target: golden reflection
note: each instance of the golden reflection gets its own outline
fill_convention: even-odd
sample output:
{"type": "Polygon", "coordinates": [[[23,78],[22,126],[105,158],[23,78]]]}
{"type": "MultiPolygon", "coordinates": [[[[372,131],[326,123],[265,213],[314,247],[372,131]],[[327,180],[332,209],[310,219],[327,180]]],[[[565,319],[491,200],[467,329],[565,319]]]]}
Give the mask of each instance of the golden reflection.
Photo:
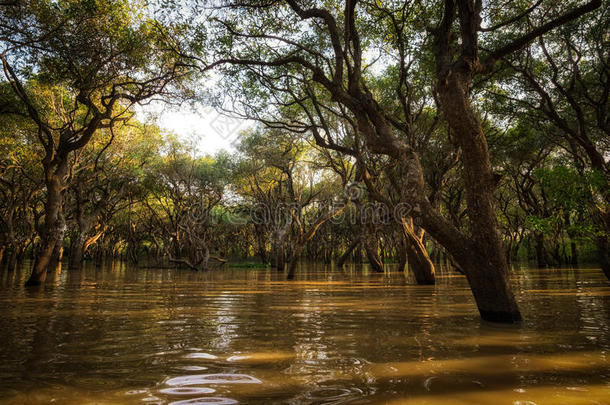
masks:
{"type": "Polygon", "coordinates": [[[448,392],[437,395],[416,396],[409,398],[391,400],[383,403],[390,405],[470,405],[477,404],[538,405],[606,405],[610,403],[610,386],[604,385],[589,385],[585,387],[565,387],[547,386],[524,389],[484,390],[460,392],[448,392]]]}
{"type": "Polygon", "coordinates": [[[229,362],[248,364],[265,363],[280,362],[294,359],[296,354],[293,352],[265,352],[245,353],[241,353],[231,356],[226,359],[229,362]]]}
{"type": "Polygon", "coordinates": [[[610,360],[601,352],[577,352],[576,353],[540,354],[520,354],[485,356],[478,356],[460,359],[436,360],[378,363],[369,366],[368,370],[374,378],[384,378],[426,376],[441,373],[471,373],[479,375],[504,374],[530,372],[565,371],[573,371],[597,369],[610,369],[610,360]]]}
{"type": "Polygon", "coordinates": [[[526,346],[537,345],[539,346],[552,344],[555,340],[549,336],[544,336],[541,334],[531,334],[520,332],[514,333],[507,333],[485,334],[458,339],[454,342],[459,345],[468,346],[526,346]]]}

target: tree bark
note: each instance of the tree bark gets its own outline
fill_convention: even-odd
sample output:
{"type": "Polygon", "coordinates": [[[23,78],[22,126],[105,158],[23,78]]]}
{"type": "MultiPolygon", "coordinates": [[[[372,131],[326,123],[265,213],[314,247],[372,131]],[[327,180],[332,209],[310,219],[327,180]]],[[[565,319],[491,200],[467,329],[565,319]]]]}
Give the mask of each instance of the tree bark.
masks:
{"type": "Polygon", "coordinates": [[[45,158],[44,166],[45,170],[45,182],[47,194],[45,204],[45,219],[40,234],[41,242],[41,246],[33,266],[32,272],[25,286],[39,285],[45,281],[47,270],[53,258],[53,253],[57,245],[63,243],[63,238],[65,231],[65,223],[63,219],[63,198],[62,193],[65,187],[65,179],[67,175],[68,163],[67,156],[57,156],[49,163],[49,157],[45,158]]]}
{"type": "Polygon", "coordinates": [[[204,244],[202,248],[203,249],[203,253],[200,266],[203,271],[207,271],[209,268],[210,251],[207,245],[208,244],[204,244]]]}
{"type": "Polygon", "coordinates": [[[378,251],[378,242],[375,235],[369,234],[364,236],[363,244],[368,261],[372,270],[378,273],[383,273],[384,271],[383,264],[379,256],[378,251]]]}
{"type": "Polygon", "coordinates": [[[402,228],[405,239],[405,245],[409,268],[412,270],[418,285],[431,285],[435,284],[435,268],[429,256],[421,238],[415,233],[412,217],[408,220],[402,217],[402,228]]]}
{"type": "Polygon", "coordinates": [[[52,254],[51,259],[47,268],[47,273],[54,273],[57,269],[61,267],[61,264],[63,257],[64,250],[63,245],[63,235],[57,242],[53,250],[52,254]]]}
{"type": "Polygon", "coordinates": [[[608,242],[608,237],[605,235],[597,238],[597,245],[598,261],[602,270],[609,282],[610,280],[610,260],[609,253],[610,245],[608,242]]]}
{"type": "Polygon", "coordinates": [[[79,270],[82,268],[82,264],[83,260],[85,239],[83,234],[79,231],[77,236],[72,243],[70,251],[69,266],[69,270],[79,270]]]}
{"type": "Polygon", "coordinates": [[[342,268],[345,263],[349,257],[349,256],[360,243],[361,241],[359,237],[356,237],[351,243],[343,254],[338,260],[337,263],[337,267],[342,268]]]}
{"type": "Polygon", "coordinates": [[[296,275],[296,269],[300,255],[304,249],[305,245],[305,243],[301,244],[300,244],[294,249],[293,254],[290,261],[287,276],[287,280],[294,280],[296,275]]]}
{"type": "Polygon", "coordinates": [[[456,252],[451,252],[461,266],[465,270],[481,315],[484,320],[503,322],[514,322],[522,320],[509,280],[509,270],[499,233],[494,203],[494,195],[495,183],[486,139],[480,122],[473,112],[469,98],[469,89],[471,77],[469,72],[449,71],[445,77],[441,77],[438,83],[439,100],[450,127],[462,150],[463,175],[470,226],[473,251],[469,258],[456,252]]]}
{"type": "Polygon", "coordinates": [[[278,272],[283,272],[285,268],[285,252],[284,247],[282,242],[278,242],[275,249],[275,265],[278,272]]]}
{"type": "Polygon", "coordinates": [[[398,246],[398,253],[397,251],[398,259],[398,272],[402,272],[406,271],[407,267],[407,252],[406,241],[402,241],[404,242],[398,246]]]}
{"type": "Polygon", "coordinates": [[[10,248],[9,253],[7,261],[7,270],[10,272],[14,271],[17,265],[17,252],[15,248],[10,248]]]}
{"type": "Polygon", "coordinates": [[[537,264],[538,268],[543,268],[548,267],[549,263],[547,256],[546,249],[544,243],[544,237],[542,233],[536,231],[535,238],[535,244],[537,264]]]}

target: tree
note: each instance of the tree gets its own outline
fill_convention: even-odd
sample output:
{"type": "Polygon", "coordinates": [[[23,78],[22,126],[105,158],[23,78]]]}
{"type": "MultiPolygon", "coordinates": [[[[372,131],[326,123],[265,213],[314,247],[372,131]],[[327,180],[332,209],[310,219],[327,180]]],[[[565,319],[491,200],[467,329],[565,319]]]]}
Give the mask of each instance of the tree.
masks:
{"type": "MultiPolygon", "coordinates": [[[[243,134],[239,148],[241,156],[240,169],[239,193],[249,199],[255,215],[254,222],[264,230],[271,242],[272,264],[280,271],[284,271],[285,261],[289,259],[288,279],[294,278],[298,260],[307,243],[312,240],[322,225],[342,212],[346,205],[342,199],[343,181],[334,179],[334,172],[313,162],[320,160],[316,157],[317,152],[304,142],[298,134],[288,132],[282,136],[278,136],[277,131],[269,130],[243,134]]],[[[351,174],[346,173],[341,179],[347,180],[351,174]]]]}
{"type": "Polygon", "coordinates": [[[211,255],[210,239],[211,229],[214,224],[214,209],[221,202],[230,174],[227,160],[220,156],[215,159],[210,157],[197,158],[190,155],[188,150],[184,150],[173,141],[167,154],[148,174],[149,178],[147,183],[152,195],[145,201],[149,213],[162,238],[164,250],[171,262],[184,265],[194,270],[207,270],[210,257],[223,263],[225,260],[211,255]]]}
{"type": "Polygon", "coordinates": [[[69,268],[81,269],[83,257],[87,250],[101,238],[108,229],[114,215],[132,203],[127,197],[139,183],[144,174],[144,168],[151,163],[161,144],[161,138],[157,128],[150,125],[144,125],[133,121],[128,124],[120,124],[106,131],[104,130],[84,148],[75,153],[71,179],[66,200],[69,208],[67,213],[68,223],[74,225],[68,232],[70,239],[70,257],[69,268]]]}
{"type": "Polygon", "coordinates": [[[497,91],[504,97],[514,101],[523,113],[533,117],[534,122],[549,122],[554,130],[545,132],[550,139],[571,154],[574,167],[578,169],[581,180],[590,184],[598,198],[588,199],[588,208],[598,230],[595,236],[600,266],[610,281],[610,241],[610,167],[608,163],[608,154],[610,150],[610,115],[608,105],[610,90],[610,75],[609,71],[610,57],[608,33],[610,21],[607,6],[584,24],[568,24],[550,35],[543,35],[508,61],[510,67],[517,75],[517,87],[513,81],[510,87],[505,84],[497,91]],[[592,175],[597,181],[589,183],[592,175]]]}
{"type": "Polygon", "coordinates": [[[60,253],[65,232],[64,194],[70,179],[70,155],[84,147],[101,129],[113,127],[117,122],[128,120],[130,106],[158,95],[167,94],[171,84],[184,75],[178,59],[162,51],[167,38],[163,30],[138,13],[138,5],[121,0],[108,2],[100,1],[62,0],[64,1],[23,2],[4,8],[1,19],[3,49],[0,54],[5,76],[22,105],[22,109],[36,128],[38,141],[44,150],[42,162],[46,192],[44,223],[40,228],[41,245],[28,284],[35,285],[45,281],[47,267],[60,253]]]}
{"type": "Polygon", "coordinates": [[[524,47],[534,39],[600,6],[601,0],[595,0],[561,14],[534,28],[507,39],[502,34],[513,28],[512,23],[532,14],[540,3],[509,16],[484,9],[481,1],[465,0],[444,0],[442,10],[430,4],[417,2],[388,6],[366,2],[346,1],[345,5],[316,2],[304,5],[295,0],[262,4],[255,2],[224,3],[213,12],[214,21],[219,23],[213,28],[221,35],[211,37],[225,46],[213,53],[192,58],[203,71],[225,66],[227,74],[247,82],[256,81],[273,95],[269,98],[281,105],[299,105],[313,94],[312,86],[327,93],[329,98],[350,111],[369,152],[387,155],[395,159],[403,170],[405,196],[421,218],[423,227],[450,252],[466,274],[482,318],[490,321],[513,322],[521,318],[508,278],[508,269],[498,229],[493,196],[494,177],[484,132],[470,99],[470,90],[474,78],[492,70],[499,60],[524,47]],[[438,214],[426,196],[422,169],[417,151],[409,141],[417,131],[412,125],[417,112],[413,107],[411,75],[420,59],[413,50],[414,43],[431,50],[436,64],[436,92],[439,104],[460,148],[471,235],[465,235],[438,214]],[[391,57],[396,55],[400,72],[396,95],[405,112],[402,120],[383,108],[369,84],[369,66],[363,57],[369,44],[380,41],[391,57]],[[489,32],[492,39],[490,50],[481,56],[480,32],[489,32]],[[484,17],[496,25],[488,28],[480,27],[484,17]]]}
{"type": "Polygon", "coordinates": [[[3,115],[0,139],[0,194],[2,201],[0,208],[0,262],[5,255],[9,270],[15,269],[17,262],[23,259],[26,249],[33,243],[37,224],[41,211],[40,203],[42,196],[42,186],[40,169],[38,165],[40,158],[40,150],[35,147],[35,130],[29,122],[21,115],[12,113],[8,115],[3,115]]]}

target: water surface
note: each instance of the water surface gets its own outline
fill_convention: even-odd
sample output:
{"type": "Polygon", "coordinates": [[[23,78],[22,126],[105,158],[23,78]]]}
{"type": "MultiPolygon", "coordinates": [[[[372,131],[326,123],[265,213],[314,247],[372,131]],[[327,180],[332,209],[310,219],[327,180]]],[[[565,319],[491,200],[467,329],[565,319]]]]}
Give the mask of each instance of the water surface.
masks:
{"type": "Polygon", "coordinates": [[[525,321],[519,326],[499,326],[481,322],[463,276],[442,274],[436,286],[415,286],[402,273],[373,274],[356,267],[343,271],[317,266],[304,265],[295,281],[286,281],[273,270],[224,269],[201,274],[186,270],[136,269],[117,263],[98,268],[90,266],[79,272],[62,271],[49,285],[35,289],[24,289],[24,272],[0,273],[0,404],[232,404],[236,403],[329,404],[610,404],[610,286],[598,269],[518,269],[513,280],[525,321]]]}

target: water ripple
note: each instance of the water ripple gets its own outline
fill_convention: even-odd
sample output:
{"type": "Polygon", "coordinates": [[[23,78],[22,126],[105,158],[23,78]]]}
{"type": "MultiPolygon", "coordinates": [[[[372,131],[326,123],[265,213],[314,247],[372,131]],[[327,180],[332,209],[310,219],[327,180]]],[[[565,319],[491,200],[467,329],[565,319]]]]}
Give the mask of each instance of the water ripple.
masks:
{"type": "Polygon", "coordinates": [[[225,405],[236,404],[239,402],[231,398],[219,397],[201,397],[203,398],[198,398],[186,400],[172,402],[168,405],[225,405]]]}
{"type": "Polygon", "coordinates": [[[199,387],[175,387],[171,388],[159,389],[160,393],[168,395],[183,396],[190,396],[197,395],[214,393],[216,391],[211,388],[199,387]]]}
{"type": "Polygon", "coordinates": [[[165,382],[166,385],[175,386],[183,386],[205,384],[262,384],[262,381],[249,375],[243,374],[203,374],[199,375],[191,375],[172,378],[165,382]]]}

